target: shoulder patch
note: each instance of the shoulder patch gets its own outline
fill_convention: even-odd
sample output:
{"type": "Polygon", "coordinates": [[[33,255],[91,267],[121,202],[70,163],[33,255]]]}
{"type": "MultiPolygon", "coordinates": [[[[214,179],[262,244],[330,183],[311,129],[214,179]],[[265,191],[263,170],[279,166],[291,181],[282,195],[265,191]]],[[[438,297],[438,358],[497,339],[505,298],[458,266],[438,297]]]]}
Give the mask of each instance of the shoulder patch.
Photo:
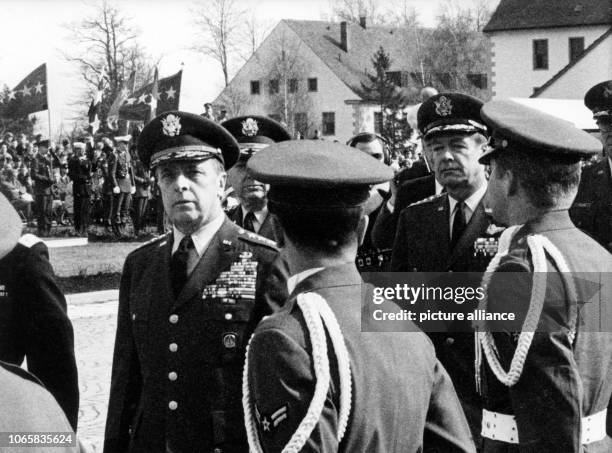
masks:
{"type": "Polygon", "coordinates": [[[439,193],[441,194],[436,194],[426,198],[418,201],[409,205],[408,207],[416,206],[434,201],[445,195],[445,193],[439,193]]]}
{"type": "Polygon", "coordinates": [[[248,231],[241,228],[238,233],[239,233],[238,238],[244,241],[256,244],[257,245],[262,245],[274,250],[275,251],[279,251],[278,244],[274,241],[254,233],[248,231]]]}
{"type": "Polygon", "coordinates": [[[44,242],[40,238],[32,234],[25,234],[19,238],[18,243],[26,247],[30,248],[37,244],[37,243],[44,242]]]}
{"type": "Polygon", "coordinates": [[[167,240],[171,232],[167,232],[157,237],[153,238],[148,241],[145,242],[136,248],[133,252],[136,251],[140,250],[149,246],[156,243],[160,243],[159,246],[163,245],[161,242],[164,240],[167,240]]]}

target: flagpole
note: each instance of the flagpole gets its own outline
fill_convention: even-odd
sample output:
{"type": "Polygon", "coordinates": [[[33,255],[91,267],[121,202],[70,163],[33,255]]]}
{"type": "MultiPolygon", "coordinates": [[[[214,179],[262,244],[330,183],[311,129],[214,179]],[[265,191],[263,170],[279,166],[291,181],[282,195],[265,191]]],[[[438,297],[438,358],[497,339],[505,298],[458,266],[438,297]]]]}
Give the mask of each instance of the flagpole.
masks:
{"type": "Polygon", "coordinates": [[[48,121],[48,127],[49,131],[48,138],[51,142],[52,139],[51,134],[52,134],[51,121],[51,112],[49,100],[49,85],[48,70],[46,64],[45,67],[45,74],[47,82],[46,92],[47,100],[48,121]]]}

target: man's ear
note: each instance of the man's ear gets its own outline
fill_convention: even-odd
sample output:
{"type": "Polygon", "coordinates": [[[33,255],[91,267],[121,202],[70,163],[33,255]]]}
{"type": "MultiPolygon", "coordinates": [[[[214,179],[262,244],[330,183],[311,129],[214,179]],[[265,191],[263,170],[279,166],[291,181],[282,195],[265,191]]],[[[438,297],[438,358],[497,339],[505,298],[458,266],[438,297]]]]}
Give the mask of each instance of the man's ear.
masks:
{"type": "Polygon", "coordinates": [[[217,188],[217,192],[219,199],[223,199],[225,195],[225,189],[227,181],[227,174],[226,172],[222,172],[218,174],[217,179],[218,186],[217,188]]]}
{"type": "Polygon", "coordinates": [[[358,237],[358,243],[360,247],[363,244],[369,223],[369,216],[365,215],[364,215],[360,220],[357,231],[358,237]]]}
{"type": "Polygon", "coordinates": [[[512,170],[506,170],[504,173],[504,178],[507,182],[507,189],[506,196],[508,197],[513,196],[518,194],[519,184],[519,180],[515,176],[512,170]]]}

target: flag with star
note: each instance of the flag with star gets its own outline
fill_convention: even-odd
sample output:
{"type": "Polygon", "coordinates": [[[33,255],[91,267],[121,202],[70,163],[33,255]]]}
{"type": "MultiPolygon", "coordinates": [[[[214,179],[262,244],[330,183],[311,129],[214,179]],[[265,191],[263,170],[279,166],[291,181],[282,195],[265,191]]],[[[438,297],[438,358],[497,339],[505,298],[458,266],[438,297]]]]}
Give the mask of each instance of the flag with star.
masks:
{"type": "Polygon", "coordinates": [[[121,89],[118,93],[109,109],[107,116],[107,125],[110,130],[117,130],[120,111],[121,107],[128,98],[135,88],[135,81],[136,71],[132,71],[127,81],[123,85],[121,89]]]}
{"type": "Polygon", "coordinates": [[[0,100],[0,112],[3,117],[8,118],[20,118],[32,113],[47,110],[48,108],[48,94],[46,63],[41,65],[33,71],[18,84],[13,90],[9,91],[5,98],[0,100]]]}
{"type": "MultiPolygon", "coordinates": [[[[119,111],[121,119],[136,121],[147,121],[151,108],[156,103],[151,99],[154,94],[155,81],[133,92],[124,102],[119,111]]],[[[157,80],[156,111],[157,115],[167,111],[178,110],[182,75],[182,70],[174,75],[157,80]]]]}

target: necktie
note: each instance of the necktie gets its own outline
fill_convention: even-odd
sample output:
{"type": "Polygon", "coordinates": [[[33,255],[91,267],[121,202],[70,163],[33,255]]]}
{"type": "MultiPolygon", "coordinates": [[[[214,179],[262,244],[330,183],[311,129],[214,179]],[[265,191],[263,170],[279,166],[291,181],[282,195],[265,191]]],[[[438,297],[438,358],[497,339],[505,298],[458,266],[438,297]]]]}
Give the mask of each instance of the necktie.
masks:
{"type": "Polygon", "coordinates": [[[171,279],[173,291],[176,298],[186,283],[190,270],[190,264],[192,264],[197,253],[191,236],[185,236],[181,241],[178,248],[172,256],[171,261],[171,279]]]}
{"type": "Polygon", "coordinates": [[[255,232],[254,222],[255,220],[255,216],[253,212],[249,211],[245,216],[243,223],[245,229],[252,232],[255,232]]]}
{"type": "Polygon", "coordinates": [[[450,245],[450,249],[453,250],[465,229],[466,225],[465,210],[465,202],[458,202],[456,206],[456,210],[453,222],[452,229],[450,245]]]}

